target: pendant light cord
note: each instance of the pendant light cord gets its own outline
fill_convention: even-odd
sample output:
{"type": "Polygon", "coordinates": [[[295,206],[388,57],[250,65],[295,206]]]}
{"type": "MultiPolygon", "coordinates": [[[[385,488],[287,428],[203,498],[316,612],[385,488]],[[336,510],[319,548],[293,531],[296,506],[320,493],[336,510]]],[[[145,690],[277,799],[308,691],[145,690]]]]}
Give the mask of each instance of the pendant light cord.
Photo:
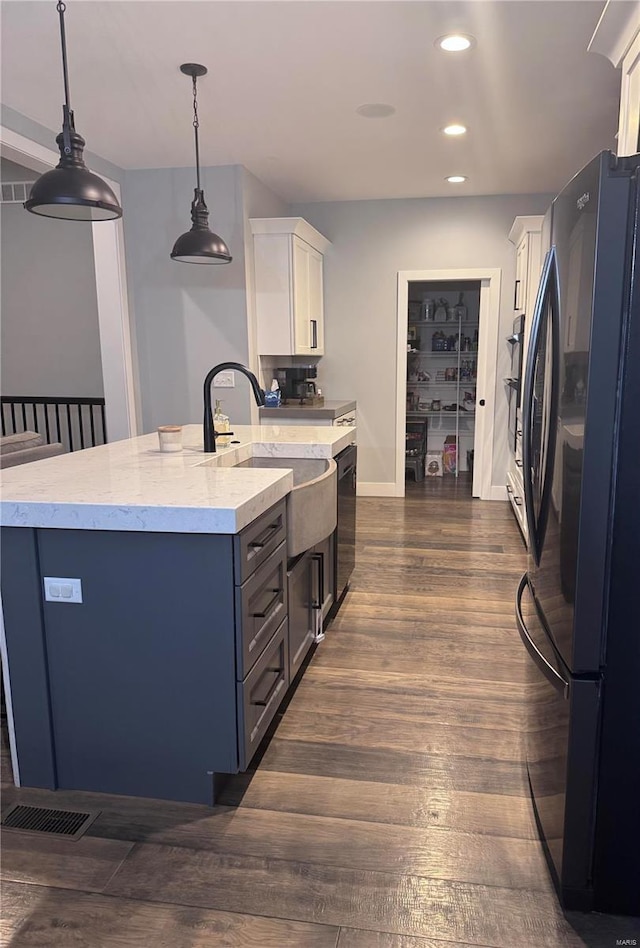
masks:
{"type": "Polygon", "coordinates": [[[68,78],[68,72],[65,29],[64,14],[66,7],[65,3],[60,0],[57,4],[57,10],[59,13],[62,54],[65,102],[66,106],[70,111],[70,98],[68,78]]]}
{"type": "Polygon", "coordinates": [[[64,119],[63,124],[63,141],[64,151],[66,155],[71,155],[71,140],[70,133],[73,122],[73,114],[70,107],[70,97],[68,75],[68,71],[64,14],[66,6],[62,0],[58,0],[57,8],[59,15],[63,70],[64,89],[65,95],[65,104],[63,110],[64,119]]]}
{"type": "Polygon", "coordinates": [[[195,139],[196,172],[197,178],[197,190],[200,191],[200,168],[199,145],[199,138],[198,133],[199,125],[197,99],[197,80],[195,74],[192,78],[193,86],[193,104],[194,116],[193,123],[195,139]]]}

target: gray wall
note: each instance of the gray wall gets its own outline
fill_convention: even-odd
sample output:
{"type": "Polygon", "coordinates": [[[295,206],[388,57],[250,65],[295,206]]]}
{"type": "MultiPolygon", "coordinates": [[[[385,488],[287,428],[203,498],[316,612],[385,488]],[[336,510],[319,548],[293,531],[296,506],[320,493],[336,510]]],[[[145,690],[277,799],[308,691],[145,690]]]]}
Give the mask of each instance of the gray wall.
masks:
{"type": "MultiPolygon", "coordinates": [[[[498,353],[498,380],[508,374],[509,356],[507,344],[501,344],[512,327],[513,282],[515,278],[515,249],[507,237],[515,216],[544,213],[553,196],[549,195],[479,197],[320,203],[294,206],[291,213],[304,217],[333,243],[325,255],[324,278],[325,300],[325,357],[321,360],[319,372],[325,397],[357,398],[358,410],[359,481],[391,484],[395,479],[395,444],[397,274],[399,270],[479,268],[502,268],[500,343],[498,353]]],[[[503,382],[497,382],[497,411],[492,479],[495,485],[503,485],[507,460],[506,405],[503,382]]]]}
{"type": "MultiPolygon", "coordinates": [[[[29,214],[20,204],[3,204],[0,227],[1,255],[1,316],[0,329],[2,394],[15,395],[70,396],[103,396],[103,389],[91,223],[58,221],[29,214]]],[[[0,170],[3,180],[16,180],[16,170],[3,162],[0,170]]]]}
{"type": "Polygon", "coordinates": [[[5,158],[0,158],[0,177],[3,182],[16,182],[33,181],[37,178],[38,174],[32,170],[16,163],[5,158]]]}
{"type": "MultiPolygon", "coordinates": [[[[220,234],[229,246],[233,259],[230,265],[201,266],[178,263],[169,259],[172,246],[179,235],[190,228],[190,205],[193,195],[195,172],[192,168],[125,171],[123,191],[124,219],[129,296],[139,364],[143,431],[147,432],[164,423],[201,423],[203,410],[202,384],[207,371],[218,362],[236,361],[256,369],[253,292],[246,293],[253,281],[253,257],[249,217],[286,215],[288,206],[241,165],[203,168],[202,179],[212,230],[220,234]]],[[[223,400],[223,409],[233,423],[244,424],[251,422],[253,400],[247,381],[236,374],[236,388],[214,388],[213,397],[223,400]]]]}
{"type": "MultiPolygon", "coordinates": [[[[159,425],[173,423],[201,423],[203,411],[202,384],[207,371],[218,362],[232,360],[247,364],[248,348],[241,171],[239,165],[202,169],[202,182],[210,215],[210,225],[228,244],[233,258],[229,265],[199,266],[171,261],[170,252],[177,237],[191,228],[190,211],[196,174],[192,168],[125,171],[123,189],[124,221],[129,297],[139,363],[143,429],[146,433],[159,425]]],[[[246,380],[239,378],[235,389],[223,389],[226,412],[235,423],[247,423],[250,418],[248,390],[246,380]]]]}

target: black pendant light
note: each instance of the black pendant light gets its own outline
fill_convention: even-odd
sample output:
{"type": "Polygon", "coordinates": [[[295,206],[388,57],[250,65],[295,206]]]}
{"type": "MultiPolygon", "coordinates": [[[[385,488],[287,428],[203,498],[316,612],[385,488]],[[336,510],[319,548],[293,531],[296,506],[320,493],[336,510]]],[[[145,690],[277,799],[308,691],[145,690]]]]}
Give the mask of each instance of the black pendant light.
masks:
{"type": "Polygon", "coordinates": [[[196,168],[196,185],[191,210],[192,228],[178,238],[171,253],[171,258],[181,262],[196,264],[226,264],[232,260],[229,250],[223,239],[209,229],[208,222],[209,213],[204,198],[204,193],[200,186],[199,142],[198,135],[199,124],[197,106],[197,78],[207,74],[207,68],[198,64],[187,63],[180,66],[181,72],[192,77],[193,89],[193,98],[196,168]]]}
{"type": "Polygon", "coordinates": [[[60,152],[60,162],[55,168],[45,173],[36,180],[24,205],[28,211],[43,216],[61,219],[97,221],[118,219],[122,216],[122,210],[112,189],[99,176],[87,170],[83,158],[84,140],[75,130],[73,113],[70,103],[64,18],[65,4],[60,0],[56,7],[59,14],[65,96],[65,103],[63,107],[63,129],[56,139],[60,152]]]}

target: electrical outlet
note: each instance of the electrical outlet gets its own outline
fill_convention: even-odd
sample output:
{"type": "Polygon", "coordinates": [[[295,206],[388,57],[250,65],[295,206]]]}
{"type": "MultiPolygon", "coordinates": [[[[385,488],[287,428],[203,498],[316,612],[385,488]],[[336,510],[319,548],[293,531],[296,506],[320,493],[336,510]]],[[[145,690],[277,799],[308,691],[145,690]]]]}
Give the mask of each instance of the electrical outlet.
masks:
{"type": "Polygon", "coordinates": [[[214,380],[214,387],[235,387],[235,374],[233,370],[227,370],[219,373],[214,380]]]}
{"type": "Polygon", "coordinates": [[[45,596],[45,600],[53,602],[83,603],[81,579],[77,578],[43,577],[45,596]]]}

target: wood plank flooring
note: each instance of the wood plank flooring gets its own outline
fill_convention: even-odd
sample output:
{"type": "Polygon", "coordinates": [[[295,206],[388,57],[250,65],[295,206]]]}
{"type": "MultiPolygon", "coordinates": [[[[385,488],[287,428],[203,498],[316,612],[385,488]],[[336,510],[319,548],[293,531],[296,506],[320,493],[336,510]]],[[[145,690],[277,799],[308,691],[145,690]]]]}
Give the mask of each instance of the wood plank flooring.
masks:
{"type": "Polygon", "coordinates": [[[406,499],[358,499],[358,554],[352,589],[251,771],[231,779],[214,808],[103,795],[13,788],[5,754],[3,806],[19,802],[100,808],[101,814],[81,841],[52,840],[14,832],[3,835],[1,945],[13,948],[417,948],[541,948],[616,945],[616,939],[640,939],[638,920],[562,913],[549,880],[527,795],[521,745],[525,662],[512,617],[515,588],[525,564],[525,553],[508,504],[470,501],[468,480],[444,478],[408,484],[406,499]]]}

